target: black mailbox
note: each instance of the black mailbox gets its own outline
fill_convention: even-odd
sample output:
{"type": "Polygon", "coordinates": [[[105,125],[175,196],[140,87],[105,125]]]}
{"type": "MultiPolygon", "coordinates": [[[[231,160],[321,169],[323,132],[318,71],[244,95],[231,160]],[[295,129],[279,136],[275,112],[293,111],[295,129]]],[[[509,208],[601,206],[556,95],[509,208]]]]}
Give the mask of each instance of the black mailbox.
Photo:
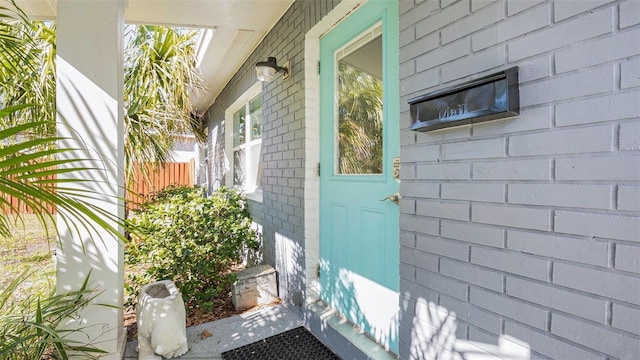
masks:
{"type": "Polygon", "coordinates": [[[498,73],[464,83],[455,87],[441,90],[408,100],[412,121],[412,130],[424,132],[444,128],[516,116],[519,114],[518,67],[514,67],[498,73]]]}

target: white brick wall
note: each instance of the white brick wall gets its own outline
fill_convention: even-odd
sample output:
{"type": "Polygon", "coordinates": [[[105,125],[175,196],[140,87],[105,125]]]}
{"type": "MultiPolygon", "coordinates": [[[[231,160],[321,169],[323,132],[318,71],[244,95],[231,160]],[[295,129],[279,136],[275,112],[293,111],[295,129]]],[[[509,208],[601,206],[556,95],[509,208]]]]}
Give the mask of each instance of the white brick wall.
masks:
{"type": "Polygon", "coordinates": [[[633,155],[629,154],[613,154],[603,157],[588,157],[584,156],[580,157],[557,158],[555,162],[555,170],[556,180],[568,180],[595,181],[599,180],[618,181],[640,181],[640,157],[637,152],[633,155]]]}
{"type": "Polygon", "coordinates": [[[627,359],[632,359],[637,358],[638,352],[638,342],[635,337],[622,333],[616,333],[612,337],[612,331],[593,322],[587,322],[563,315],[559,314],[552,315],[551,332],[554,334],[584,346],[595,349],[603,353],[620,358],[627,359]]]}
{"type": "MultiPolygon", "coordinates": [[[[418,320],[412,316],[413,304],[427,300],[456,315],[458,324],[457,336],[479,341],[497,341],[497,336],[506,333],[530,344],[534,358],[604,359],[609,357],[635,359],[640,353],[640,149],[640,0],[487,0],[427,1],[400,0],[401,12],[401,196],[401,240],[402,266],[401,292],[406,300],[401,323],[401,334],[410,332],[418,320]],[[514,66],[519,66],[521,114],[516,118],[423,133],[411,132],[408,99],[514,66]]],[[[400,336],[400,358],[414,358],[409,351],[416,342],[429,340],[400,336]]]]}
{"type": "MultiPolygon", "coordinates": [[[[619,150],[640,150],[640,122],[636,122],[634,123],[629,123],[621,124],[619,130],[620,131],[619,138],[619,150]]],[[[640,61],[637,64],[640,69],[640,61]]],[[[640,79],[640,76],[637,77],[640,79]]]]}
{"type": "Polygon", "coordinates": [[[614,126],[610,125],[576,129],[557,130],[553,128],[549,131],[520,135],[516,135],[509,137],[509,148],[508,152],[511,157],[545,155],[553,155],[587,153],[606,152],[612,151],[614,126]]]}
{"type": "Polygon", "coordinates": [[[506,288],[505,293],[511,296],[533,303],[542,305],[549,308],[565,312],[572,313],[578,316],[601,323],[605,323],[605,317],[606,301],[566,290],[560,287],[549,284],[508,276],[506,280],[506,288]],[[580,303],[580,307],[575,305],[580,303]]]}
{"type": "Polygon", "coordinates": [[[457,222],[444,220],[440,220],[440,235],[445,238],[458,240],[488,246],[501,248],[504,247],[505,231],[502,229],[497,227],[487,226],[481,224],[468,222],[457,222]]]}
{"type": "Polygon", "coordinates": [[[634,309],[630,307],[622,305],[614,304],[613,307],[613,326],[634,333],[640,332],[640,314],[634,309]]]}
{"type": "Polygon", "coordinates": [[[640,91],[633,91],[629,92],[616,92],[615,94],[586,99],[580,99],[570,102],[558,104],[555,107],[556,126],[567,126],[590,123],[603,122],[608,122],[615,120],[631,119],[640,117],[640,104],[637,102],[640,97],[640,91]]]}
{"type": "Polygon", "coordinates": [[[640,186],[630,186],[622,185],[618,187],[617,209],[622,210],[626,210],[640,212],[640,186]]]}
{"type": "Polygon", "coordinates": [[[499,292],[502,292],[503,288],[503,276],[501,273],[494,271],[489,271],[477,266],[474,266],[466,262],[456,261],[448,259],[443,259],[440,263],[440,272],[444,275],[483,287],[492,290],[499,292]]]}
{"type": "Polygon", "coordinates": [[[602,35],[613,32],[614,25],[613,7],[611,7],[579,17],[573,20],[559,23],[554,23],[553,26],[546,27],[526,36],[515,39],[508,44],[509,56],[509,61],[513,62],[528,57],[535,56],[568,46],[602,35]]]}
{"type": "MultiPolygon", "coordinates": [[[[476,162],[472,163],[472,175],[474,180],[550,180],[552,176],[552,161],[548,159],[518,160],[512,160],[510,159],[506,161],[492,162],[476,162]]],[[[456,164],[460,167],[466,164],[456,164]]],[[[439,166],[445,166],[448,164],[443,164],[439,166]]]]}
{"type": "Polygon", "coordinates": [[[510,203],[519,204],[537,205],[561,207],[572,207],[602,209],[611,209],[611,186],[607,185],[562,184],[510,184],[508,188],[508,198],[510,203]]]}
{"type": "Polygon", "coordinates": [[[504,332],[509,334],[519,339],[526,339],[530,344],[535,346],[538,354],[542,355],[552,359],[570,359],[593,360],[601,360],[602,357],[577,345],[571,344],[566,341],[559,338],[548,336],[546,332],[530,328],[508,320],[505,323],[505,328],[504,332]]]}
{"type": "Polygon", "coordinates": [[[477,51],[525,34],[543,27],[548,26],[550,21],[549,16],[549,4],[519,15],[511,17],[508,20],[500,22],[495,26],[490,27],[485,30],[473,34],[472,39],[473,51],[477,51]]]}
{"type": "Polygon", "coordinates": [[[609,259],[608,245],[605,241],[572,237],[568,236],[560,236],[553,234],[534,232],[515,230],[507,230],[507,248],[512,250],[519,251],[523,253],[539,255],[545,257],[558,259],[606,267],[609,259]]]}
{"type": "Polygon", "coordinates": [[[640,3],[636,1],[630,1],[621,4],[619,8],[620,24],[621,29],[640,24],[640,16],[637,15],[640,14],[640,3]]]}

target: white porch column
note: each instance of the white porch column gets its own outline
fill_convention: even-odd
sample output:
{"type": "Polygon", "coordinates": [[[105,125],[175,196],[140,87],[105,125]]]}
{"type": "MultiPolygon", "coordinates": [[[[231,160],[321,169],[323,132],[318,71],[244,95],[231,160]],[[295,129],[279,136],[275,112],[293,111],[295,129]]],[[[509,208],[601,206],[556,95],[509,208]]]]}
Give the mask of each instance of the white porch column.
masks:
{"type": "MultiPolygon", "coordinates": [[[[91,202],[104,211],[122,218],[124,213],[123,200],[124,167],[123,106],[123,41],[125,0],[58,0],[57,5],[57,93],[58,121],[68,123],[70,128],[58,126],[59,136],[79,138],[89,150],[75,155],[102,159],[85,165],[101,168],[66,175],[70,178],[90,179],[90,182],[81,183],[80,187],[102,198],[91,202]]],[[[83,327],[83,334],[73,335],[76,340],[86,342],[107,352],[103,359],[122,359],[125,336],[122,317],[124,260],[122,244],[117,238],[103,231],[95,232],[81,230],[78,234],[58,218],[61,235],[57,269],[57,292],[78,289],[91,270],[90,284],[102,293],[94,303],[107,304],[118,308],[91,305],[82,312],[79,320],[66,324],[66,328],[83,327]]],[[[61,140],[58,146],[64,146],[66,142],[61,140]]]]}

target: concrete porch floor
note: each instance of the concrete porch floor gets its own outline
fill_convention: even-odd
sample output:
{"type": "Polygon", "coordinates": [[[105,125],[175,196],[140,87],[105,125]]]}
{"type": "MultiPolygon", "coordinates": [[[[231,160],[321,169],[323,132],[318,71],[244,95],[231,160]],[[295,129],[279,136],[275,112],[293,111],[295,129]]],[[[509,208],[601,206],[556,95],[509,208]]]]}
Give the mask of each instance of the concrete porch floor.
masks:
{"type": "MultiPolygon", "coordinates": [[[[222,359],[221,353],[277,334],[303,325],[304,321],[282,305],[277,305],[272,307],[265,308],[255,311],[187,328],[187,337],[190,350],[182,356],[175,358],[180,360],[203,359],[213,360],[222,359]],[[213,336],[202,339],[201,334],[206,330],[213,336]]],[[[130,341],[126,347],[124,360],[135,360],[139,357],[136,349],[137,341],[130,341]]]]}

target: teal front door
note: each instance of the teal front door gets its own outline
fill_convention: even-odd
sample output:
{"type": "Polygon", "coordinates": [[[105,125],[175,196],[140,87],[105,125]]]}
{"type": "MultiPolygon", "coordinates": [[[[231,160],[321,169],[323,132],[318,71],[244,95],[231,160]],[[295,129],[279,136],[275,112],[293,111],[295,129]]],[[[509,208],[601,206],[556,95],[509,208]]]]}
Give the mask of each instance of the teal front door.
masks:
{"type": "Polygon", "coordinates": [[[399,248],[399,210],[396,195],[398,191],[397,168],[394,175],[394,162],[399,157],[398,32],[398,4],[394,1],[369,0],[320,39],[320,173],[320,278],[322,299],[382,344],[397,353],[398,328],[399,248]]]}

